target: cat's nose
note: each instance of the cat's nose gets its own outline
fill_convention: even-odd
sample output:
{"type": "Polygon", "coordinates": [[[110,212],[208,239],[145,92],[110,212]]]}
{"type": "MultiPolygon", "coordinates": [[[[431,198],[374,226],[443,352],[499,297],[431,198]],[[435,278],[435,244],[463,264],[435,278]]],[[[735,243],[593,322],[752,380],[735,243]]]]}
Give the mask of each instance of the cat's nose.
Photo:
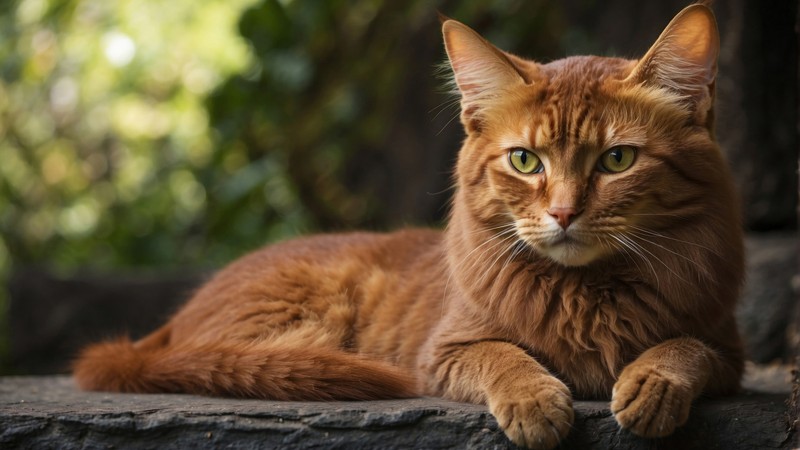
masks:
{"type": "Polygon", "coordinates": [[[548,214],[555,218],[557,222],[562,228],[566,230],[572,222],[575,216],[577,216],[578,212],[574,207],[550,207],[547,211],[548,214]]]}

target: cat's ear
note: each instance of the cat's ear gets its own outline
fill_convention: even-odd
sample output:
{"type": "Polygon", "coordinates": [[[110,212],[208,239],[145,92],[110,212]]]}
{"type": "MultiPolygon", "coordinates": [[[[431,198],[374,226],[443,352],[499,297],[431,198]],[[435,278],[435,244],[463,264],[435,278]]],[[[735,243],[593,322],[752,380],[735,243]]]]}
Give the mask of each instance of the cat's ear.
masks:
{"type": "Polygon", "coordinates": [[[456,84],[461,95],[462,120],[468,132],[479,131],[481,126],[481,111],[486,107],[504,91],[519,85],[525,84],[525,80],[507,54],[493,46],[476,32],[460,22],[451,19],[443,21],[442,28],[445,46],[456,84]]]}
{"type": "Polygon", "coordinates": [[[666,88],[701,103],[705,108],[710,108],[710,102],[713,98],[713,87],[717,69],[717,59],[719,52],[719,37],[715,18],[711,10],[703,4],[693,4],[682,10],[667,26],[655,43],[635,67],[629,78],[635,81],[649,83],[666,88]]]}

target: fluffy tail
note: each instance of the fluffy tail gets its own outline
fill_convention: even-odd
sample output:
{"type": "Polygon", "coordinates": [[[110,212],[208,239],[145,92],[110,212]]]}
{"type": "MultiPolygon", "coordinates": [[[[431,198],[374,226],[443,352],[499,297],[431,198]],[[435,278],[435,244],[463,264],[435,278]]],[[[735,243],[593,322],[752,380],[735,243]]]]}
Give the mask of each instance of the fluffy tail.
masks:
{"type": "Polygon", "coordinates": [[[183,393],[283,400],[362,400],[415,397],[415,383],[412,377],[392,365],[335,349],[313,348],[288,348],[265,342],[241,344],[233,343],[216,343],[193,345],[172,344],[156,348],[140,348],[127,339],[95,344],[85,349],[74,363],[74,376],[80,388],[87,390],[150,393],[183,393]]]}

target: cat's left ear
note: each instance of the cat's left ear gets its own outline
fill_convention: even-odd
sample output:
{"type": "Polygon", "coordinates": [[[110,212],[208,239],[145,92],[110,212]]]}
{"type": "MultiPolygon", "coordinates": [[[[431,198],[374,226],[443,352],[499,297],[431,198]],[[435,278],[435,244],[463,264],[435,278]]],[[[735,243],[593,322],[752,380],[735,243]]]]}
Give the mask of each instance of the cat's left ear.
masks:
{"type": "Polygon", "coordinates": [[[719,36],[715,18],[712,12],[707,6],[700,4],[693,4],[680,11],[662,33],[655,43],[637,65],[629,77],[633,81],[649,83],[666,88],[693,100],[697,110],[710,109],[714,93],[714,82],[717,70],[717,60],[719,52],[719,36]]]}

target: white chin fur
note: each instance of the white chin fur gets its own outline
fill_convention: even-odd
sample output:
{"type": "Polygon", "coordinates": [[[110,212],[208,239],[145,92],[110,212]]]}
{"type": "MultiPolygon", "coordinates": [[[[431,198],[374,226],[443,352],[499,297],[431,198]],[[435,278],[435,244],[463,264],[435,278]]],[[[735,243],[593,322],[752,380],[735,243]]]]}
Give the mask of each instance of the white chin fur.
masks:
{"type": "Polygon", "coordinates": [[[593,247],[574,242],[563,242],[558,244],[542,247],[538,247],[539,252],[560,264],[573,267],[578,266],[585,266],[592,262],[600,256],[600,252],[593,247]]]}

